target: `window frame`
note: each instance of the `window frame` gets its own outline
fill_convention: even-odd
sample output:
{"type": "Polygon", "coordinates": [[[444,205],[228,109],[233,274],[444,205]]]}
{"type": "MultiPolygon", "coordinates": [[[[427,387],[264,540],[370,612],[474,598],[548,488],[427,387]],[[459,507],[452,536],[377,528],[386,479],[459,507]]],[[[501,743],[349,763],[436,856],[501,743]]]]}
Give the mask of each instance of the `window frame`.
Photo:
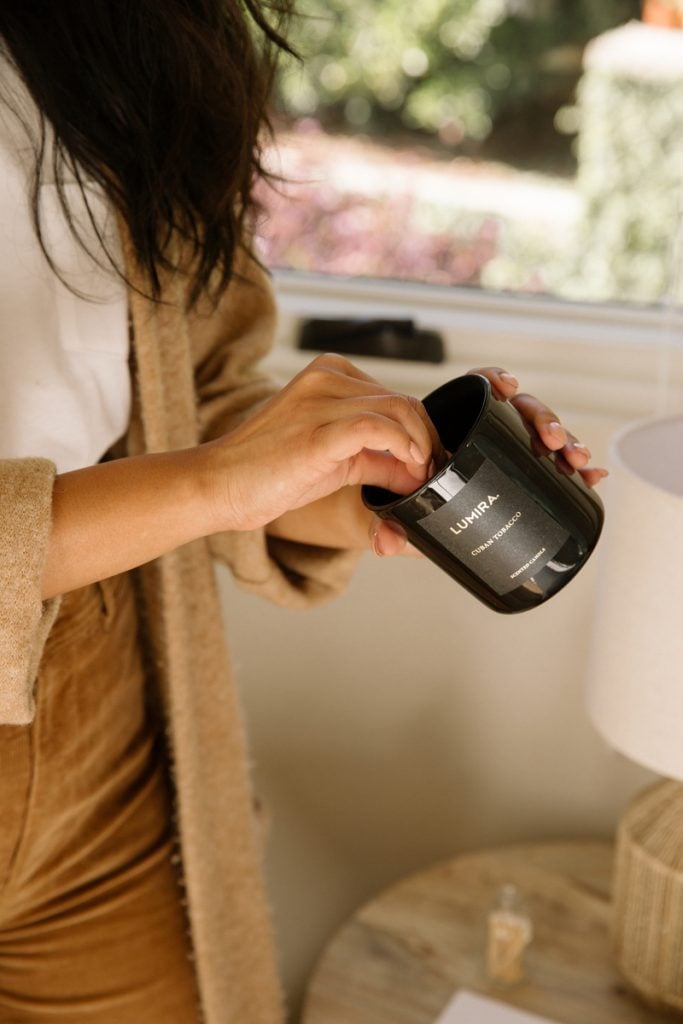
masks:
{"type": "Polygon", "coordinates": [[[288,379],[314,358],[314,353],[296,349],[297,328],[301,320],[312,317],[391,317],[414,320],[419,326],[443,332],[447,359],[441,364],[359,357],[352,360],[388,386],[422,395],[445,380],[478,365],[501,365],[517,373],[524,387],[569,410],[602,415],[619,421],[683,412],[683,309],[665,305],[641,306],[573,302],[546,296],[506,293],[378,279],[342,278],[291,270],[275,270],[273,278],[280,314],[276,345],[268,361],[269,370],[280,380],[288,379]]]}

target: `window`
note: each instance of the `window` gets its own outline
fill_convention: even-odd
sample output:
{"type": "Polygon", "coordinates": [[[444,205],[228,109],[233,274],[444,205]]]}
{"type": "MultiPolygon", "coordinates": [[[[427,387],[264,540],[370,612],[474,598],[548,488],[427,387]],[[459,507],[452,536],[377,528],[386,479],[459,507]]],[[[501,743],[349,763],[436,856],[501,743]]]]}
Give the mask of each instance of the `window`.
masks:
{"type": "MultiPolygon", "coordinates": [[[[681,299],[676,238],[679,228],[683,158],[683,30],[643,24],[636,0],[419,0],[303,0],[290,35],[304,62],[285,65],[278,84],[275,146],[270,155],[270,166],[286,180],[275,189],[259,186],[268,215],[261,229],[261,245],[269,266],[320,273],[551,295],[575,300],[648,304],[681,299]]],[[[672,10],[678,0],[660,0],[672,10]]]]}

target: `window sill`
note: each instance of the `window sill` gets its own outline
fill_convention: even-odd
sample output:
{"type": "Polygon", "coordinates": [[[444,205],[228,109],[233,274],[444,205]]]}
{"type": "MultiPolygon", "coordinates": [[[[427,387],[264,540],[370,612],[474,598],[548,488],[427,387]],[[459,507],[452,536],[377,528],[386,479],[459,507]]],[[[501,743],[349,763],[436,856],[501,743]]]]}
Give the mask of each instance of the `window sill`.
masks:
{"type": "Polygon", "coordinates": [[[277,344],[268,362],[269,371],[284,382],[309,362],[313,354],[295,349],[299,321],[311,317],[389,317],[413,319],[418,326],[442,331],[447,360],[439,365],[391,360],[354,357],[355,363],[387,385],[422,396],[449,378],[478,365],[502,365],[516,373],[525,388],[568,410],[602,415],[616,420],[635,419],[683,410],[683,309],[574,303],[543,296],[529,296],[371,279],[346,279],[281,270],[273,274],[280,312],[277,344]]]}

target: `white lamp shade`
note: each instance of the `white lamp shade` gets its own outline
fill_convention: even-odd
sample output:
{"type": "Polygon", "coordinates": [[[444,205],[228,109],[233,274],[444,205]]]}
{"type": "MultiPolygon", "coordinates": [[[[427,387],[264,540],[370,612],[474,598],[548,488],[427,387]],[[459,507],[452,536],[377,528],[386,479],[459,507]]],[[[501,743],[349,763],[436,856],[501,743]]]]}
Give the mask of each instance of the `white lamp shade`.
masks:
{"type": "Polygon", "coordinates": [[[602,543],[598,596],[588,676],[587,698],[589,713],[598,730],[612,747],[639,763],[663,775],[683,781],[683,416],[637,423],[622,432],[612,441],[604,539],[602,543]]]}

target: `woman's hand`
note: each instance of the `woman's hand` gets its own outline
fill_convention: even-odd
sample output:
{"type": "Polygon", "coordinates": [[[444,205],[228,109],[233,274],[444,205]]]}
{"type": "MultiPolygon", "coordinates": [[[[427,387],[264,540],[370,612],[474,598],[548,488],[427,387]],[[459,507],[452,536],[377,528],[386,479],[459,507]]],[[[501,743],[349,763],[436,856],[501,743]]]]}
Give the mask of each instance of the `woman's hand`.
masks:
{"type": "Polygon", "coordinates": [[[469,371],[484,375],[489,379],[495,394],[501,398],[509,400],[519,413],[532,438],[539,453],[556,452],[555,463],[560,472],[570,473],[577,470],[588,486],[596,486],[609,472],[605,469],[588,466],[591,455],[591,451],[563,426],[553,411],[537,398],[528,394],[517,394],[518,382],[514,376],[499,368],[488,367],[469,371]]]}
{"type": "Polygon", "coordinates": [[[370,514],[361,503],[358,485],[369,482],[408,494],[426,479],[434,453],[440,455],[439,438],[420,401],[386,390],[338,355],[320,357],[232,432],[219,439],[188,449],[121,458],[57,475],[53,488],[52,523],[43,578],[43,600],[145,563],[188,542],[222,530],[243,530],[265,525],[278,535],[326,545],[367,547],[370,514]]]}
{"type": "MultiPolygon", "coordinates": [[[[540,454],[555,451],[555,462],[559,471],[569,474],[575,471],[579,473],[588,486],[594,486],[607,475],[607,470],[589,466],[590,450],[561,425],[558,418],[551,409],[534,396],[518,393],[518,381],[513,375],[498,367],[476,368],[470,372],[482,374],[488,378],[496,395],[500,398],[508,400],[516,408],[531,436],[535,447],[540,454]]],[[[401,527],[374,517],[370,530],[371,546],[377,555],[419,554],[408,542],[401,527]]]]}
{"type": "Polygon", "coordinates": [[[374,484],[399,493],[409,493],[427,478],[434,454],[440,454],[440,441],[421,401],[389,391],[339,355],[324,355],[317,358],[282,390],[230,433],[202,446],[206,457],[205,484],[211,505],[214,530],[248,530],[267,524],[287,513],[320,500],[349,485],[374,484]]]}

